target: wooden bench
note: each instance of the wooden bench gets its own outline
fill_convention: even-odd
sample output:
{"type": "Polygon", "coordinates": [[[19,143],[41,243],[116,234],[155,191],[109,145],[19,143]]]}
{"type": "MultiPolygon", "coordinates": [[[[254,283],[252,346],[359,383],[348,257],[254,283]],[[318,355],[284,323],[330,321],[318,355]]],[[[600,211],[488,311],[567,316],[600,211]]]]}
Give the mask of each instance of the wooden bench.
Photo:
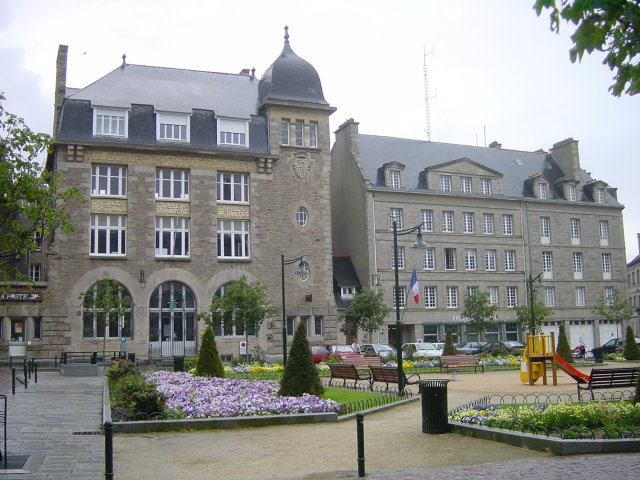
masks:
{"type": "Polygon", "coordinates": [[[332,381],[335,379],[343,379],[343,386],[345,386],[347,380],[354,380],[354,389],[359,380],[366,380],[369,384],[371,390],[371,373],[367,370],[358,369],[358,367],[352,363],[346,364],[337,364],[329,363],[328,365],[330,369],[331,377],[329,381],[329,385],[332,386],[332,381]]]}
{"type": "Polygon", "coordinates": [[[448,374],[450,370],[456,371],[460,368],[466,367],[473,368],[475,373],[479,367],[483,373],[484,371],[484,365],[480,364],[476,355],[444,355],[440,357],[440,372],[442,372],[444,368],[448,374]]]}
{"type": "Polygon", "coordinates": [[[633,387],[637,386],[640,369],[636,367],[621,367],[617,368],[612,368],[592,369],[589,381],[584,385],[577,384],[578,400],[581,401],[581,393],[585,390],[590,392],[592,401],[594,398],[593,389],[622,388],[633,387]]]}
{"type": "Polygon", "coordinates": [[[345,365],[353,365],[359,370],[364,370],[368,371],[370,366],[380,366],[381,362],[380,358],[376,356],[370,357],[357,357],[344,357],[342,360],[345,365]]]}
{"type": "MultiPolygon", "coordinates": [[[[398,367],[388,366],[383,366],[368,366],[371,373],[371,388],[373,391],[373,382],[385,382],[387,391],[389,387],[389,383],[399,384],[398,367]]],[[[404,379],[404,385],[409,385],[416,384],[420,380],[420,376],[418,374],[414,374],[407,376],[403,371],[404,379]]]]}

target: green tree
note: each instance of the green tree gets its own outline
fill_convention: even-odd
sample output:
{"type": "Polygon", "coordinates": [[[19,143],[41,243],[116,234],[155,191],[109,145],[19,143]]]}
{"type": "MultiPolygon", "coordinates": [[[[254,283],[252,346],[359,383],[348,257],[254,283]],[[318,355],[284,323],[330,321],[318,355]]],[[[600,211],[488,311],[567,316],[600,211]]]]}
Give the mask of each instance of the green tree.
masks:
{"type": "Polygon", "coordinates": [[[246,277],[242,277],[226,285],[223,296],[214,296],[211,303],[211,310],[214,314],[213,318],[216,323],[224,321],[225,327],[235,326],[236,333],[244,334],[248,352],[249,345],[248,341],[250,333],[257,336],[260,326],[265,319],[274,316],[275,312],[263,285],[258,282],[248,284],[246,277]]]}
{"type": "Polygon", "coordinates": [[[613,84],[608,89],[614,96],[620,96],[623,92],[629,95],[640,93],[640,0],[536,0],[534,6],[538,16],[546,9],[550,9],[550,27],[552,31],[559,32],[561,18],[577,27],[571,36],[574,46],[569,50],[571,63],[579,62],[586,53],[590,54],[596,50],[605,53],[603,64],[608,66],[611,71],[615,71],[613,84]]]}
{"type": "Polygon", "coordinates": [[[311,395],[322,396],[325,392],[319,377],[318,371],[313,361],[310,346],[306,337],[306,331],[304,323],[300,322],[296,329],[294,336],[288,361],[283,374],[278,395],[283,396],[301,396],[306,393],[311,395]]]}
{"type": "Polygon", "coordinates": [[[537,301],[537,296],[535,290],[529,299],[533,304],[533,306],[519,305],[515,307],[516,317],[522,329],[530,334],[535,335],[540,334],[542,322],[547,318],[553,315],[553,309],[544,305],[537,301]]]}
{"type": "Polygon", "coordinates": [[[626,339],[624,348],[623,355],[626,360],[636,360],[640,359],[640,348],[635,340],[635,336],[633,330],[631,326],[627,326],[626,333],[626,339]]]}
{"type": "Polygon", "coordinates": [[[447,328],[446,330],[445,345],[443,351],[443,355],[456,355],[457,353],[453,340],[452,332],[450,328],[447,328]]]}
{"type": "Polygon", "coordinates": [[[382,327],[384,320],[388,315],[390,310],[383,300],[383,292],[364,288],[356,294],[347,308],[338,316],[338,321],[344,323],[341,327],[342,332],[349,335],[357,336],[358,330],[367,331],[370,339],[373,332],[377,331],[382,327]]]}
{"type": "Polygon", "coordinates": [[[133,309],[133,302],[131,296],[121,283],[115,280],[110,279],[106,273],[104,278],[99,280],[90,288],[79,296],[82,301],[82,317],[85,324],[93,324],[93,320],[96,319],[97,333],[98,337],[102,336],[103,340],[103,358],[105,357],[106,351],[106,339],[108,336],[108,330],[120,323],[124,330],[125,326],[125,314],[133,309]]]}
{"type": "Polygon", "coordinates": [[[498,307],[491,303],[489,294],[485,292],[477,292],[465,295],[464,308],[462,316],[467,319],[470,330],[478,334],[478,341],[480,341],[481,335],[489,328],[495,324],[491,321],[494,317],[498,307]]]}
{"type": "Polygon", "coordinates": [[[559,328],[559,332],[556,351],[559,356],[569,363],[573,363],[574,359],[572,354],[572,350],[569,344],[568,338],[566,332],[565,324],[561,323],[559,328]]]}
{"type": "MultiPolygon", "coordinates": [[[[72,188],[61,190],[59,176],[43,168],[38,157],[47,152],[50,145],[50,137],[43,133],[35,133],[26,125],[23,119],[5,111],[2,102],[6,99],[0,91],[0,282],[14,280],[29,280],[20,269],[17,259],[38,247],[41,241],[51,235],[58,228],[65,232],[73,231],[69,215],[65,210],[73,199],[79,200],[82,198],[77,190],[72,188]]],[[[6,290],[6,286],[0,285],[0,293],[6,290]]]]}
{"type": "Polygon", "coordinates": [[[224,368],[218,352],[213,329],[212,324],[207,324],[203,333],[196,366],[196,375],[206,377],[224,377],[224,368]]]}
{"type": "Polygon", "coordinates": [[[601,298],[598,304],[594,308],[592,312],[603,317],[609,321],[613,322],[617,325],[626,320],[635,317],[635,312],[627,300],[621,298],[620,293],[618,289],[614,289],[613,295],[601,298]]]}

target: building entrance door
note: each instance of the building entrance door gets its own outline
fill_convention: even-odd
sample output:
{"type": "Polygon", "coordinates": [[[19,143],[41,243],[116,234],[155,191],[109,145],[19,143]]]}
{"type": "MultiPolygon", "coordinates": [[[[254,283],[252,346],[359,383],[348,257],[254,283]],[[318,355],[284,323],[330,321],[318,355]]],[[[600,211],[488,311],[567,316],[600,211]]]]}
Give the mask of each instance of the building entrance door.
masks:
{"type": "Polygon", "coordinates": [[[184,284],[177,282],[166,282],[158,287],[154,292],[150,300],[149,315],[149,343],[150,357],[190,356],[196,354],[197,350],[196,337],[195,300],[191,290],[184,284]]]}

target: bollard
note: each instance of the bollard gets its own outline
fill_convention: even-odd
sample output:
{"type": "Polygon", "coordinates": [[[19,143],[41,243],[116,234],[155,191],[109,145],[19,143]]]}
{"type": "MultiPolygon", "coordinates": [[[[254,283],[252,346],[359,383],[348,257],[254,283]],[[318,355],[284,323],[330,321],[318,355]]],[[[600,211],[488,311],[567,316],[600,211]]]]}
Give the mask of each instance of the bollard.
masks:
{"type": "Polygon", "coordinates": [[[357,432],[357,447],[358,477],[365,477],[365,462],[364,439],[364,433],[363,422],[364,416],[361,412],[356,414],[357,432]]]}
{"type": "Polygon", "coordinates": [[[105,480],[114,480],[113,463],[113,423],[110,421],[104,421],[105,443],[105,480]]]}
{"type": "Polygon", "coordinates": [[[13,367],[11,368],[12,372],[12,394],[15,395],[15,390],[16,376],[16,372],[15,367],[13,367]]]}
{"type": "Polygon", "coordinates": [[[38,371],[37,364],[34,360],[34,382],[37,383],[38,381],[38,371]]]}
{"type": "Polygon", "coordinates": [[[28,381],[28,369],[26,361],[24,363],[24,383],[25,389],[27,389],[28,381]]]}

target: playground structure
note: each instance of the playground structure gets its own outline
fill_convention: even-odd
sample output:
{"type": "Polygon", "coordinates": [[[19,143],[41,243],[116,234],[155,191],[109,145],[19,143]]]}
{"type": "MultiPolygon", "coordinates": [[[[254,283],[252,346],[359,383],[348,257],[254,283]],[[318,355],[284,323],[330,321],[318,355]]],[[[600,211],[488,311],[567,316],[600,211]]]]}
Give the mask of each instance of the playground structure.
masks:
{"type": "Polygon", "coordinates": [[[579,384],[584,384],[589,382],[590,376],[579,371],[557,354],[555,350],[555,342],[554,333],[549,334],[533,335],[528,336],[525,350],[523,354],[520,371],[520,378],[523,383],[528,383],[532,386],[541,376],[543,379],[543,384],[547,386],[547,362],[551,362],[551,367],[553,386],[557,386],[557,369],[559,368],[572,378],[579,384]]]}

